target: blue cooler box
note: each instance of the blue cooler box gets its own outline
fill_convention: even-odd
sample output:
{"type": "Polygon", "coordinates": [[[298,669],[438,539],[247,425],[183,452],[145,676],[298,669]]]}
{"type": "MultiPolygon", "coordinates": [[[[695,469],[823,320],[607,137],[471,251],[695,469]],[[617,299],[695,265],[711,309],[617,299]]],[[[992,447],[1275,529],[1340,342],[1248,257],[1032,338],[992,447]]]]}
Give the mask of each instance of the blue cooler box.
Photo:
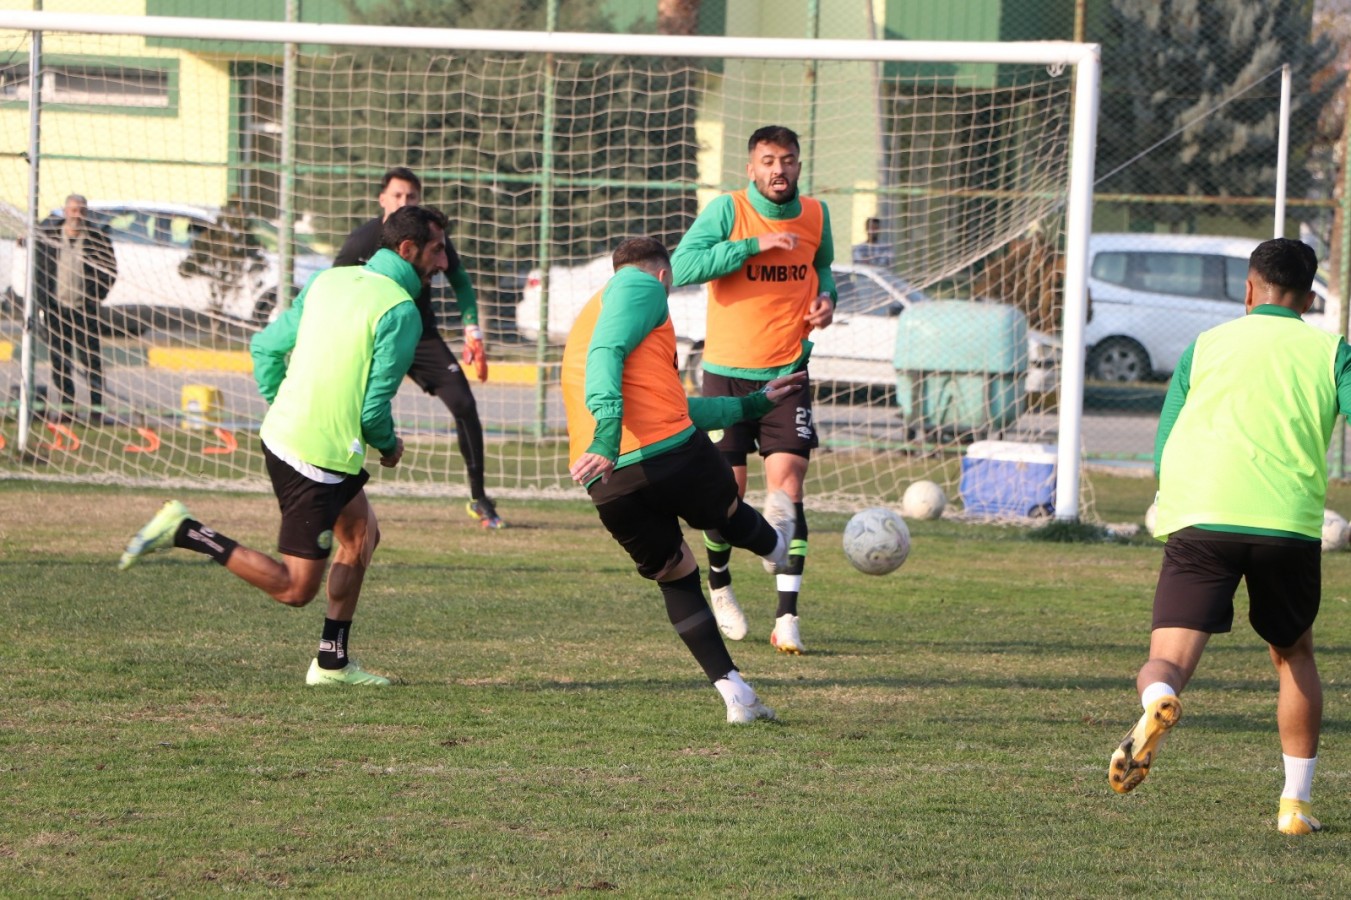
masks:
{"type": "Polygon", "coordinates": [[[959,492],[966,512],[978,515],[1033,517],[1053,515],[1057,455],[1056,446],[1002,441],[979,441],[971,444],[962,460],[959,492]]]}

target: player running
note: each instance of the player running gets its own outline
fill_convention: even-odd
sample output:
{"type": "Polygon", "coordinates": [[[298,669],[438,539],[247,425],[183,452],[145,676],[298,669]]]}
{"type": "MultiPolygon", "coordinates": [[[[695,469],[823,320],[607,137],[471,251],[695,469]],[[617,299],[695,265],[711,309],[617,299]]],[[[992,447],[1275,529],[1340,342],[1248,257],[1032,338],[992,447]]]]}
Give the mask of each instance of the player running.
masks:
{"type": "Polygon", "coordinates": [[[287,311],[252,339],[251,348],[259,391],[270,404],[260,430],[263,453],[282,516],[278,544],[282,561],[242,545],[193,519],[184,504],[172,499],[129,542],[118,567],[126,570],[147,553],[179,547],[207,555],[232,573],[286,605],[303,607],[316,596],[335,542],[337,551],[327,583],[327,610],[317,656],[312,660],[305,682],[310,685],[389,685],[389,679],[366,671],[347,653],[351,627],[364,578],[381,535],[363,487],[369,476],[363,467],[368,444],[379,452],[381,466],[398,466],[404,445],[395,432],[391,402],[409,368],[423,329],[413,298],[447,265],[444,215],[431,208],[409,206],[390,216],[382,226],[381,247],[364,267],[333,268],[314,277],[287,311]]]}

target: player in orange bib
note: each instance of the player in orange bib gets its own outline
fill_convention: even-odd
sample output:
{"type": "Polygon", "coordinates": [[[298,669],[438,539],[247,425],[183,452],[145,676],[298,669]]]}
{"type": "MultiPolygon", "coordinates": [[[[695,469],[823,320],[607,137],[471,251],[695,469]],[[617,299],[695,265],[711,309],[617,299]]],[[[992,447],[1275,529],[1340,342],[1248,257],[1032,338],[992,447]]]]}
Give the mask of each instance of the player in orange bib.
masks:
{"type": "MultiPolygon", "coordinates": [[[[697,218],[671,258],[676,285],[708,282],[709,294],[702,391],[705,396],[745,396],[776,377],[808,369],[811,330],[830,326],[837,297],[830,268],[834,253],[828,209],[821,202],[797,193],[801,162],[798,135],[784,126],[766,126],[755,131],[748,140],[747,188],[717,197],[697,218]]],[[[803,390],[762,418],[728,427],[716,445],[732,466],[742,496],[746,491],[748,454],[755,449],[763,458],[768,492],[784,491],[795,505],[796,520],[788,567],[777,574],[778,605],[770,641],[781,652],[796,654],[806,651],[799,630],[798,601],[807,549],[808,530],[804,510],[804,484],[811,452],[818,445],[809,380],[803,390]]],[[[723,634],[737,641],[745,636],[749,625],[733,594],[729,564],[731,545],[717,531],[705,531],[711,603],[723,634]]]]}

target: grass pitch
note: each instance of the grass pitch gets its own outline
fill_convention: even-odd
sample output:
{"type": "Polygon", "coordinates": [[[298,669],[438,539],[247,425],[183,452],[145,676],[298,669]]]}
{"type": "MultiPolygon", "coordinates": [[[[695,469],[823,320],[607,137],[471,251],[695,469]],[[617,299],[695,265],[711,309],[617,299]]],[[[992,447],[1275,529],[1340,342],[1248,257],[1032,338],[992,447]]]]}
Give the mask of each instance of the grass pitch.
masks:
{"type": "MultiPolygon", "coordinates": [[[[125,574],[114,569],[123,542],[166,497],[143,492],[0,481],[0,896],[364,895],[369,896],[1109,896],[1341,896],[1350,882],[1351,553],[1325,557],[1325,598],[1317,632],[1327,711],[1313,806],[1328,830],[1302,839],[1283,838],[1274,828],[1281,773],[1271,664],[1240,614],[1234,633],[1214,639],[1186,699],[1186,713],[1145,785],[1121,798],[1106,786],[1106,759],[1139,713],[1132,682],[1145,651],[1158,544],[1039,544],[1017,529],[912,521],[913,554],[898,573],[875,579],[854,572],[838,548],[845,515],[814,515],[802,613],[809,656],[779,657],[766,643],[775,600],[757,559],[734,557],[737,586],[753,630],[731,653],[780,720],[737,729],[667,623],[656,588],[638,578],[585,503],[502,503],[511,529],[482,533],[454,501],[375,498],[385,537],[359,609],[351,646],[367,667],[402,679],[391,689],[314,690],[302,682],[322,621],[322,599],[302,611],[285,608],[186,551],[155,555],[125,574]]],[[[274,545],[276,504],[265,495],[180,494],[197,516],[224,533],[263,549],[274,545]]],[[[1110,521],[1139,520],[1152,485],[1094,477],[1099,508],[1110,521]]],[[[1351,511],[1351,488],[1337,487],[1329,506],[1351,511]]]]}

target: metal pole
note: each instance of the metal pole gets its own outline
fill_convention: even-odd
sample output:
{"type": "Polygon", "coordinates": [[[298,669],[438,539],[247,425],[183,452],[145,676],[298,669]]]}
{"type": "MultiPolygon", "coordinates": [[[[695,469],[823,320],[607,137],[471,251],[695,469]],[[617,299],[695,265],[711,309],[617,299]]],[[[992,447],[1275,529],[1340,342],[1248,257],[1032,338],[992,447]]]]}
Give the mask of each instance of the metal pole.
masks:
{"type": "MultiPolygon", "coordinates": [[[[1333,237],[1338,243],[1338,260],[1337,283],[1339,299],[1339,319],[1340,335],[1348,335],[1349,316],[1351,312],[1351,114],[1345,118],[1342,145],[1343,167],[1338,211],[1339,233],[1333,237]]],[[[1344,419],[1334,431],[1329,476],[1338,480],[1345,477],[1346,447],[1346,424],[1344,419]]],[[[1351,101],[1351,87],[1343,86],[1343,91],[1351,101]]]]}
{"type": "MultiPolygon", "coordinates": [[[[29,62],[29,136],[28,153],[29,171],[26,234],[26,273],[24,289],[20,387],[18,414],[17,451],[21,455],[27,451],[35,382],[34,337],[35,328],[37,242],[39,238],[38,224],[39,196],[40,128],[42,32],[35,30],[31,34],[29,62]]],[[[49,404],[55,397],[48,396],[49,404]]]]}
{"type": "Polygon", "coordinates": [[[1283,64],[1281,72],[1281,80],[1279,117],[1274,226],[1273,238],[1283,237],[1285,232],[1287,182],[1289,134],[1291,83],[1291,69],[1289,64],[1283,64]]]}
{"type": "MultiPolygon", "coordinates": [[[[537,383],[536,388],[536,411],[533,435],[538,439],[544,438],[547,423],[548,387],[544,374],[547,370],[549,346],[549,308],[552,225],[551,221],[554,153],[555,80],[554,75],[555,55],[551,52],[544,55],[544,102],[541,144],[542,156],[541,165],[539,255],[541,278],[541,291],[539,313],[539,329],[536,346],[537,383]]],[[[546,15],[546,30],[552,34],[557,28],[558,0],[549,0],[546,15]]]]}
{"type": "MultiPolygon", "coordinates": [[[[809,92],[808,101],[808,118],[804,151],[805,155],[805,167],[801,177],[801,188],[798,195],[809,194],[812,189],[815,156],[814,149],[817,120],[818,74],[818,63],[814,58],[807,61],[806,74],[809,92]]],[[[819,0],[807,0],[807,39],[814,40],[819,38],[820,13],[819,0]]]]}
{"type": "Polygon", "coordinates": [[[1059,419],[1055,513],[1057,520],[1078,520],[1080,497],[1079,480],[1082,437],[1082,413],[1085,372],[1084,332],[1087,316],[1088,241],[1091,225],[1097,117],[1099,98],[1101,62],[1096,47],[1093,54],[1077,64],[1075,81],[1071,167],[1067,206],[1064,291],[1065,299],[1060,380],[1059,419]]]}
{"type": "MultiPolygon", "coordinates": [[[[279,273],[276,304],[283,310],[289,307],[293,288],[293,251],[295,171],[294,151],[295,135],[296,73],[298,62],[298,44],[287,42],[284,47],[281,157],[280,161],[281,175],[278,234],[279,273]]],[[[289,24],[299,19],[299,0],[286,0],[286,20],[289,24]]]]}

